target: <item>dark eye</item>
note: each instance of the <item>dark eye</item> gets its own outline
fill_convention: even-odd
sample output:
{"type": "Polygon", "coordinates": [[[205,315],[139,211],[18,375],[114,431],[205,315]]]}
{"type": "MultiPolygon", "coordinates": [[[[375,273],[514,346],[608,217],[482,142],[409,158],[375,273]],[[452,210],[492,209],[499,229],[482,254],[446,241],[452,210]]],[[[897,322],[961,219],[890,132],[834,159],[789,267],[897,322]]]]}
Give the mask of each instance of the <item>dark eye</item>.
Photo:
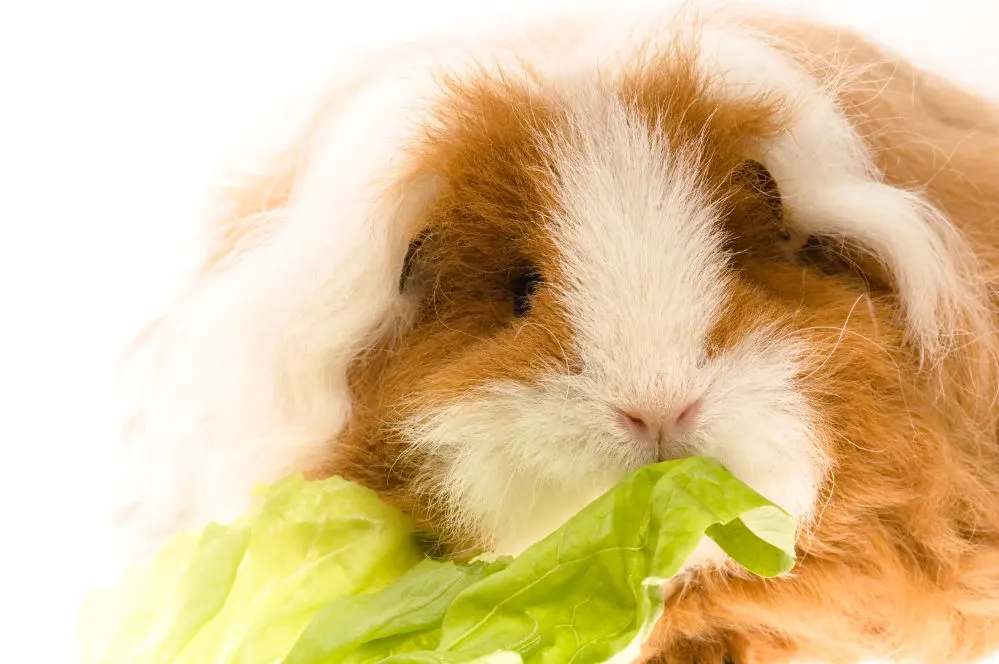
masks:
{"type": "Polygon", "coordinates": [[[813,269],[827,276],[842,276],[860,279],[868,290],[881,291],[891,289],[891,278],[880,261],[857,246],[841,241],[837,241],[813,236],[808,238],[796,252],[795,257],[799,264],[813,269]]]}
{"type": "Polygon", "coordinates": [[[515,274],[514,273],[511,283],[511,290],[513,298],[513,312],[515,316],[521,317],[530,312],[532,297],[538,286],[542,280],[540,273],[535,269],[529,269],[515,274]]]}

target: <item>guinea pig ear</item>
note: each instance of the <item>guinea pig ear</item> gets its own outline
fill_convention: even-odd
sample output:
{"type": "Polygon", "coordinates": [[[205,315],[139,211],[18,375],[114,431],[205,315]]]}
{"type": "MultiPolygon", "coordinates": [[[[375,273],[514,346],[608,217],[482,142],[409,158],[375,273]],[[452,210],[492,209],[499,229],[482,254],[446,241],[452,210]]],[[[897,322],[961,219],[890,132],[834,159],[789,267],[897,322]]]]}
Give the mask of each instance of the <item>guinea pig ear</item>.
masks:
{"type": "Polygon", "coordinates": [[[730,182],[733,187],[733,195],[731,199],[729,243],[735,254],[754,255],[770,259],[784,257],[791,258],[798,249],[804,246],[807,239],[794,232],[785,222],[785,210],[780,188],[775,178],[764,164],[754,159],[747,159],[734,169],[730,176],[730,182]]]}
{"type": "Polygon", "coordinates": [[[400,293],[405,292],[417,269],[417,264],[419,260],[419,252],[427,238],[428,232],[424,231],[420,233],[409,243],[400,274],[398,287],[400,293]]]}
{"type": "Polygon", "coordinates": [[[765,165],[758,161],[748,158],[736,171],[736,177],[742,182],[754,193],[759,196],[759,200],[770,209],[775,220],[782,222],[784,215],[783,204],[780,189],[775,179],[765,165]]]}

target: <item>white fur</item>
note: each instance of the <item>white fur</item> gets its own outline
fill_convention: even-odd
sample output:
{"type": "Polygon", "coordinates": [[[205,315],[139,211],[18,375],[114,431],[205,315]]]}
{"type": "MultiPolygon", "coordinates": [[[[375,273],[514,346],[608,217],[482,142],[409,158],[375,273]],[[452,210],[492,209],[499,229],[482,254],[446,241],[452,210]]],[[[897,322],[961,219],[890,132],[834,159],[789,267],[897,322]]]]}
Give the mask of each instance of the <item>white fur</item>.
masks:
{"type": "Polygon", "coordinates": [[[233,517],[247,508],[253,486],[305,468],[344,424],[350,408],[344,372],[356,349],[395,318],[398,276],[407,240],[403,230],[426,205],[430,186],[387,194],[385,186],[400,177],[399,148],[412,132],[408,122],[418,111],[415,100],[434,88],[425,65],[420,76],[382,76],[371,79],[318,131],[316,152],[308,157],[296,195],[288,208],[270,212],[269,234],[174,304],[145,350],[152,364],[143,408],[138,415],[133,445],[140,465],[136,478],[140,511],[135,520],[153,545],[160,533],[233,517]]]}
{"type": "MultiPolygon", "coordinates": [[[[810,515],[824,467],[811,435],[811,415],[793,383],[799,349],[761,333],[713,360],[704,355],[705,334],[722,314],[724,286],[713,214],[696,176],[698,150],[669,155],[644,126],[593,83],[597,63],[613,72],[643,37],[665,28],[658,23],[612,22],[569,45],[522,42],[515,51],[496,42],[416,48],[372,74],[313,135],[291,205],[268,214],[267,232],[219,272],[180,297],[147,348],[152,366],[137,429],[139,522],[148,530],[166,532],[233,516],[247,507],[251,486],[306,467],[336,436],[350,414],[345,375],[348,362],[380,332],[401,320],[396,285],[410,225],[433,194],[432,181],[399,192],[388,189],[406,170],[402,147],[412,147],[420,122],[432,122],[436,70],[468,72],[477,57],[519,72],[514,55],[520,55],[572,103],[577,132],[571,141],[549,145],[558,161],[565,215],[551,220],[572,281],[560,293],[569,311],[586,371],[566,378],[553,357],[552,376],[535,386],[498,384],[409,422],[407,436],[440,462],[442,497],[459,522],[479,529],[505,551],[516,551],[545,534],[629,469],[656,459],[659,451],[639,449],[615,426],[612,406],[636,402],[664,409],[694,395],[704,400],[700,425],[689,440],[694,450],[713,456],[802,520],[810,515]]],[[[770,92],[798,104],[798,120],[785,138],[759,147],[762,159],[776,176],[795,224],[805,231],[849,236],[881,255],[897,277],[913,336],[932,351],[959,326],[956,314],[965,299],[955,267],[956,240],[948,222],[914,195],[881,184],[860,139],[823,89],[753,35],[725,28],[703,33],[703,65],[732,96],[770,92]]]]}

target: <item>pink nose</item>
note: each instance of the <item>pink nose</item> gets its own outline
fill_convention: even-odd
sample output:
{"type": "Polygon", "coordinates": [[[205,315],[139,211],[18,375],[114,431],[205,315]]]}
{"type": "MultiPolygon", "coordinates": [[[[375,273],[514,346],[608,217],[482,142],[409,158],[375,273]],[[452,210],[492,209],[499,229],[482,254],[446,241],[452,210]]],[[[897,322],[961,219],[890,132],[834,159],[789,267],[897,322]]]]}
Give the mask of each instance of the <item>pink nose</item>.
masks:
{"type": "Polygon", "coordinates": [[[700,400],[688,403],[671,415],[657,416],[647,411],[640,409],[630,409],[621,412],[620,422],[623,427],[636,437],[645,440],[658,440],[663,437],[678,437],[689,433],[696,425],[701,409],[700,400]]]}

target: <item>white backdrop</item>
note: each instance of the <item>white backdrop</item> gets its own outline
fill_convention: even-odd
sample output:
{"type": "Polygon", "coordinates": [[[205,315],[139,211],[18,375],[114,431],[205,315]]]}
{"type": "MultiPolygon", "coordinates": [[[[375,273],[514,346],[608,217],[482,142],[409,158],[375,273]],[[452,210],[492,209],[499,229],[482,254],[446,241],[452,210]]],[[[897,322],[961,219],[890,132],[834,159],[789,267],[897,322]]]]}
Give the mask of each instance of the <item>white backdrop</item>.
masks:
{"type": "MultiPolygon", "coordinates": [[[[495,14],[586,5],[619,7],[623,0],[503,0],[501,8],[471,0],[385,0],[251,3],[246,0],[154,3],[67,2],[5,3],[0,9],[0,332],[0,441],[4,447],[0,472],[0,575],[3,661],[73,662],[71,632],[77,598],[94,579],[106,578],[116,563],[99,516],[114,489],[111,451],[117,439],[117,404],[111,388],[114,365],[124,343],[163,305],[190,260],[204,187],[218,170],[318,83],[333,62],[366,45],[398,39],[425,29],[495,14]]],[[[999,88],[999,3],[983,0],[932,2],[884,0],[822,0],[806,4],[823,15],[864,28],[921,60],[969,82],[999,88]]]]}

